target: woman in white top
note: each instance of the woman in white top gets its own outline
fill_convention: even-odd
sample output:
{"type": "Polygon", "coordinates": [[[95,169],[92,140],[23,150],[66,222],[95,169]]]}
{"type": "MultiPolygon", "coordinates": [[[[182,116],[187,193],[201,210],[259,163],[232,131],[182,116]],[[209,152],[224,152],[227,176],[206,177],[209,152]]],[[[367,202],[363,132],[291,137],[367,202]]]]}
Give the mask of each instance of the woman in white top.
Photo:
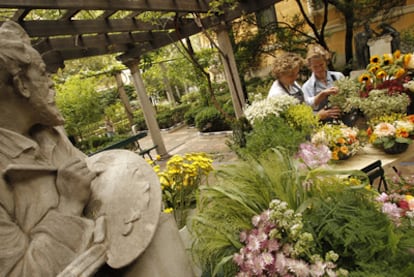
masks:
{"type": "Polygon", "coordinates": [[[294,53],[286,52],[276,57],[274,63],[274,67],[272,71],[272,76],[276,79],[273,83],[268,94],[268,98],[287,94],[292,96],[298,99],[301,103],[304,102],[304,96],[299,84],[296,82],[299,72],[300,68],[304,63],[302,58],[298,55],[294,53]]]}
{"type": "Polygon", "coordinates": [[[327,51],[319,45],[311,45],[308,50],[306,58],[308,66],[312,72],[311,77],[303,84],[302,89],[307,104],[312,106],[322,120],[338,119],[342,111],[337,107],[329,107],[328,102],[328,95],[335,94],[338,92],[338,88],[334,86],[334,82],[339,79],[344,78],[344,76],[341,72],[331,71],[327,71],[327,62],[329,61],[330,55],[328,51],[327,51]]]}

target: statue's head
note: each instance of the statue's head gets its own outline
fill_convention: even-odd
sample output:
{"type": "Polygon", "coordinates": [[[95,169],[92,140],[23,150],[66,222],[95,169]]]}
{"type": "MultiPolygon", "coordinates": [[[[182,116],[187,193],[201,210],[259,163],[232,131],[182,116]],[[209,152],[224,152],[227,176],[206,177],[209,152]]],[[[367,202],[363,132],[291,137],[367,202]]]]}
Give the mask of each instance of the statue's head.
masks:
{"type": "Polygon", "coordinates": [[[33,120],[33,124],[39,124],[52,126],[64,124],[63,118],[57,108],[54,101],[55,92],[53,88],[53,83],[46,71],[46,67],[39,53],[31,46],[29,36],[20,25],[12,21],[6,21],[0,27],[0,86],[1,90],[10,90],[14,92],[7,96],[0,96],[0,101],[9,101],[11,96],[16,97],[14,102],[19,110],[18,104],[22,104],[20,109],[33,110],[32,114],[29,114],[33,120]]]}

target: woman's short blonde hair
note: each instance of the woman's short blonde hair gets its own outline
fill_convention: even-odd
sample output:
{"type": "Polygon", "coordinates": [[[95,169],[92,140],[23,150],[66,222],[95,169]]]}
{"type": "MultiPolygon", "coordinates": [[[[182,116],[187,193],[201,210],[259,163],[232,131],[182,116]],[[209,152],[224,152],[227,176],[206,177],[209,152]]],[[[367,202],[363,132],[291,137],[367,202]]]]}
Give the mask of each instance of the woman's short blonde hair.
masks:
{"type": "Polygon", "coordinates": [[[272,70],[272,75],[274,78],[278,78],[282,75],[290,73],[299,67],[300,68],[304,63],[304,62],[303,58],[299,55],[295,53],[287,52],[285,52],[275,57],[274,66],[272,70]]]}
{"type": "Polygon", "coordinates": [[[330,53],[325,49],[321,46],[317,44],[312,44],[308,46],[308,52],[307,50],[306,60],[308,64],[309,65],[312,59],[317,58],[319,58],[325,60],[327,63],[331,57],[330,53]]]}

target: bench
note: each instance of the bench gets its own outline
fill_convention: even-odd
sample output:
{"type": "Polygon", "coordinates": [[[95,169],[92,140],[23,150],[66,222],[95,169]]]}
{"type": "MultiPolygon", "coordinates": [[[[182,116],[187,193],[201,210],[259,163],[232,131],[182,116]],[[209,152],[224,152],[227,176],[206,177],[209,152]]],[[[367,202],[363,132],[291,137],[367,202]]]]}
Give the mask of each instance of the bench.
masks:
{"type": "Polygon", "coordinates": [[[138,140],[147,136],[147,132],[145,131],[144,131],[136,134],[123,140],[117,142],[99,150],[91,154],[88,155],[91,156],[98,153],[99,153],[103,151],[114,149],[122,149],[133,143],[139,147],[138,140]]]}
{"type": "Polygon", "coordinates": [[[141,148],[138,143],[138,151],[135,152],[137,153],[143,157],[144,159],[146,154],[153,162],[153,159],[150,153],[151,151],[152,150],[157,148],[157,145],[154,145],[148,148],[142,149],[141,148]]]}

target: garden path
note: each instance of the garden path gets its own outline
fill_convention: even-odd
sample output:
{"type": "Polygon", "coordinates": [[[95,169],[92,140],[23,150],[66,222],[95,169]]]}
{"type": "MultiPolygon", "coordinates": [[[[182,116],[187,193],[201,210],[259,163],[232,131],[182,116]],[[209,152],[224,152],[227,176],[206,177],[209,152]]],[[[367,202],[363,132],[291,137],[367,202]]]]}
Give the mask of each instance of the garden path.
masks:
{"type": "MultiPolygon", "coordinates": [[[[185,125],[180,126],[169,130],[162,130],[161,132],[167,151],[171,155],[177,154],[181,155],[192,152],[204,152],[211,155],[213,159],[213,165],[224,164],[235,162],[238,159],[236,155],[229,147],[226,143],[231,137],[231,132],[217,132],[205,134],[199,132],[196,128],[185,125]]],[[[140,140],[140,144],[143,149],[150,147],[153,145],[150,135],[140,140]]],[[[154,157],[156,152],[152,151],[152,156],[154,157]]],[[[160,161],[156,163],[165,163],[165,161],[160,161]]]]}

